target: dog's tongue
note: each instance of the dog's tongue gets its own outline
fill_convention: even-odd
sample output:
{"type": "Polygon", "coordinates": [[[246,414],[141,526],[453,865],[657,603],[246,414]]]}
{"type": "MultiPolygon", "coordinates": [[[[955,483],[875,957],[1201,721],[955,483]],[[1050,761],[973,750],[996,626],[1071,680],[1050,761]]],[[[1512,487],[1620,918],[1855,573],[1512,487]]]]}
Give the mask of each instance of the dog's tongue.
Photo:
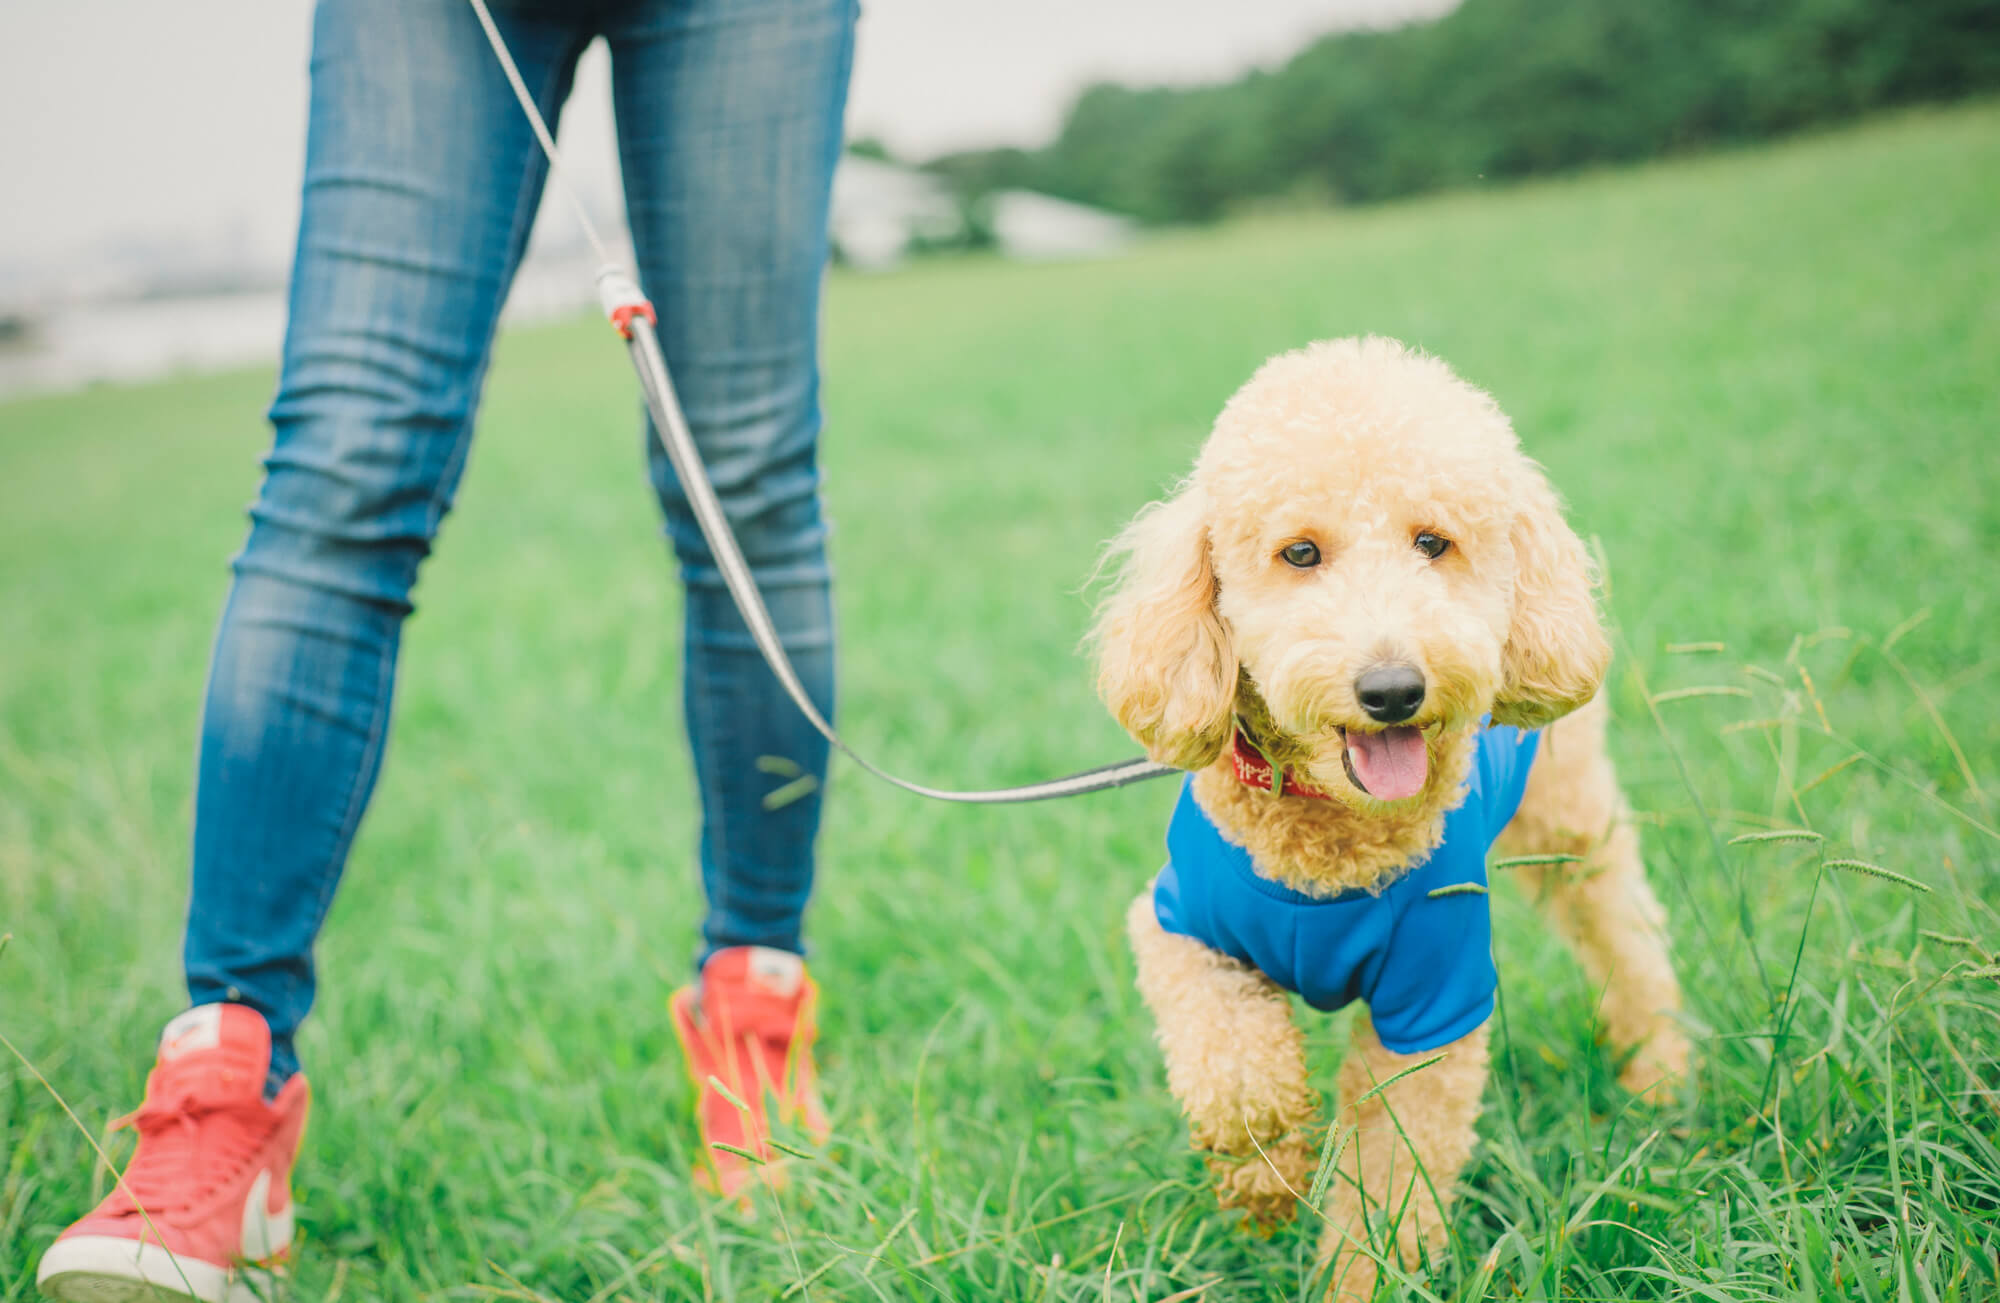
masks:
{"type": "Polygon", "coordinates": [[[1427,775],[1426,747],[1420,729],[1400,725],[1374,733],[1350,731],[1347,735],[1348,753],[1355,775],[1369,795],[1384,801],[1395,801],[1415,795],[1422,789],[1427,775]]]}

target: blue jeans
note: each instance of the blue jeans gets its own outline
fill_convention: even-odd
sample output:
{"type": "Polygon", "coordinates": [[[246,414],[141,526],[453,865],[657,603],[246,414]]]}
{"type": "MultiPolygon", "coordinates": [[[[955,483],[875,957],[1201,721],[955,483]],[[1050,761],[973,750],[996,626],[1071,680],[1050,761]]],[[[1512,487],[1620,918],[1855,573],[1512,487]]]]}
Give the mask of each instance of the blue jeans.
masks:
{"type": "MultiPolygon", "coordinates": [[[[322,0],[315,18],[303,206],[270,454],[214,649],[201,733],[185,968],[193,1002],[240,1000],[272,1024],[274,1083],[297,1068],[292,1036],[315,996],[312,948],[378,774],[389,726],[399,635],[417,575],[456,491],[499,312],[525,245],[546,172],[528,125],[464,0],[322,0]]],[[[554,123],[585,45],[601,34],[611,49],[622,169],[639,266],[690,424],[781,632],[816,703],[831,712],[834,671],[831,602],[819,496],[817,331],[830,190],[851,58],[855,0],[623,0],[593,5],[495,0],[496,19],[545,115],[554,123]]],[[[828,748],[781,692],[733,608],[654,432],[646,430],[650,470],[686,588],[684,711],[701,795],[700,869],[708,901],[703,951],[746,943],[799,951],[821,807],[815,794],[767,812],[757,756],[783,755],[823,781],[828,748]]]]}

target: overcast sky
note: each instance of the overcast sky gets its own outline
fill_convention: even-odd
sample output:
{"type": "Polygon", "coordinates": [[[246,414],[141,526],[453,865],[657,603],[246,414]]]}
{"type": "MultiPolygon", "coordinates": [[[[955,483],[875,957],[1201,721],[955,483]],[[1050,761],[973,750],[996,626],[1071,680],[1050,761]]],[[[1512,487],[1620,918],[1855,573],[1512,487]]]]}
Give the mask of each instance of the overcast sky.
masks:
{"type": "MultiPolygon", "coordinates": [[[[299,0],[8,0],[0,5],[0,253],[0,265],[46,271],[114,244],[223,250],[281,263],[292,239],[302,147],[310,5],[299,0]]],[[[990,144],[1039,145],[1053,134],[1076,91],[1096,80],[1181,84],[1226,79],[1254,66],[1275,65],[1319,32],[1442,12],[1453,0],[919,0],[865,0],[848,121],[850,137],[877,136],[906,157],[990,144]]],[[[594,192],[608,193],[614,173],[606,61],[592,50],[561,128],[566,154],[594,192]]]]}

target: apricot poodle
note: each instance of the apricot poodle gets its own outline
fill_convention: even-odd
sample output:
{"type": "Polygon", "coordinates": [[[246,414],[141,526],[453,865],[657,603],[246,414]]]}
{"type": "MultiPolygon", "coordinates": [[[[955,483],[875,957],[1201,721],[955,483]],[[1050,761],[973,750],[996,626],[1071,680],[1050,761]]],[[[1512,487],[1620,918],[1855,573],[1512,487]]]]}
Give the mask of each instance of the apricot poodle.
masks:
{"type": "Polygon", "coordinates": [[[1475,1143],[1496,994],[1485,871],[1489,847],[1550,860],[1515,871],[1574,949],[1601,995],[1601,1026],[1631,1090],[1671,1087],[1688,1059],[1661,908],[1645,879],[1637,837],[1606,751],[1603,706],[1592,704],[1609,662],[1585,550],[1494,400],[1437,361],[1384,338],[1324,342],[1269,360],[1223,409],[1191,475],[1170,499],[1145,508],[1112,546],[1120,575],[1094,630],[1101,694],[1124,727],[1158,760],[1190,771],[1168,832],[1168,862],[1128,914],[1140,989],[1155,1018],[1169,1085],[1218,1178],[1221,1199],[1264,1220],[1288,1215],[1315,1175],[1317,1106],[1288,992],[1323,1011],[1362,1002],[1338,1079],[1337,1163],[1321,1246],[1337,1298],[1367,1299],[1391,1257],[1409,1269],[1442,1242],[1452,1188],[1475,1143]]]}

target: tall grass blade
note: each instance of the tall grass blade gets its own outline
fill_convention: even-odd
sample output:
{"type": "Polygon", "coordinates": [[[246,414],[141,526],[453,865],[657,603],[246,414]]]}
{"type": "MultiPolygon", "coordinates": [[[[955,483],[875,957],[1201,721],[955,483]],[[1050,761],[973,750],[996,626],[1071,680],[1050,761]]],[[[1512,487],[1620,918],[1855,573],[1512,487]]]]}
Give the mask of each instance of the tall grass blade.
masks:
{"type": "Polygon", "coordinates": [[[712,1088],[727,1102],[739,1111],[746,1114],[750,1112],[749,1106],[745,1103],[725,1084],[717,1076],[710,1074],[707,1079],[708,1085],[712,1088]]]}
{"type": "Polygon", "coordinates": [[[1884,639],[1880,650],[1889,651],[1905,636],[1930,619],[1932,614],[1931,608],[1927,606],[1919,610],[1898,624],[1884,639]]]}
{"type": "Polygon", "coordinates": [[[1782,829],[1747,833],[1730,838],[1727,844],[1732,846],[1795,842],[1816,843],[1826,840],[1822,834],[1806,829],[1782,829]]]}
{"type": "Polygon", "coordinates": [[[1885,647],[1881,653],[1919,702],[1950,750],[1969,793],[1982,809],[1988,808],[1988,798],[1979,784],[1966,754],[1929,693],[1921,686],[1902,660],[1885,647]]]}
{"type": "Polygon", "coordinates": [[[1680,700],[1708,697],[1739,697],[1746,698],[1751,695],[1748,689],[1732,685],[1699,685],[1670,690],[1656,694],[1651,698],[1652,704],[1657,705],[1680,700]]]}
{"type": "Polygon", "coordinates": [[[881,1238],[860,1271],[864,1279],[871,1274],[875,1266],[892,1243],[915,1219],[919,1210],[913,1205],[907,1209],[881,1238]]]}
{"type": "Polygon", "coordinates": [[[1381,1081],[1355,1100],[1348,1108],[1358,1110],[1362,1104],[1399,1082],[1422,1071],[1432,1067],[1450,1057],[1448,1053],[1441,1053],[1402,1070],[1381,1081]]]}
{"type": "Polygon", "coordinates": [[[819,780],[815,775],[805,774],[779,787],[764,795],[761,802],[762,808],[768,812],[779,810],[808,796],[818,788],[819,780]]]}
{"type": "Polygon", "coordinates": [[[1800,797],[1857,763],[1868,757],[1862,752],[1856,751],[1828,768],[1802,786],[1796,789],[1795,795],[1800,797]]]}
{"type": "Polygon", "coordinates": [[[780,1300],[791,1298],[809,1289],[811,1285],[826,1275],[843,1260],[839,1256],[827,1260],[812,1272],[789,1283],[779,1296],[780,1300]]]}
{"type": "Polygon", "coordinates": [[[1841,858],[1824,860],[1824,867],[1876,877],[1924,893],[1930,893],[1933,889],[1925,883],[1873,863],[1857,859],[1841,858]]]}
{"type": "Polygon", "coordinates": [[[1577,855],[1562,853],[1551,853],[1508,857],[1493,861],[1491,867],[1495,870],[1580,863],[1583,857],[1577,855]]]}
{"type": "Polygon", "coordinates": [[[1797,664],[1795,667],[1809,699],[1813,706],[1822,728],[1830,732],[1832,727],[1808,668],[1802,664],[1797,664]]]}
{"type": "Polygon", "coordinates": [[[1316,1208],[1321,1207],[1326,1193],[1332,1182],[1339,1160],[1353,1137],[1353,1132],[1341,1127],[1337,1122],[1330,1126],[1322,1146],[1319,1161],[1307,1197],[1307,1203],[1316,1208]]]}

